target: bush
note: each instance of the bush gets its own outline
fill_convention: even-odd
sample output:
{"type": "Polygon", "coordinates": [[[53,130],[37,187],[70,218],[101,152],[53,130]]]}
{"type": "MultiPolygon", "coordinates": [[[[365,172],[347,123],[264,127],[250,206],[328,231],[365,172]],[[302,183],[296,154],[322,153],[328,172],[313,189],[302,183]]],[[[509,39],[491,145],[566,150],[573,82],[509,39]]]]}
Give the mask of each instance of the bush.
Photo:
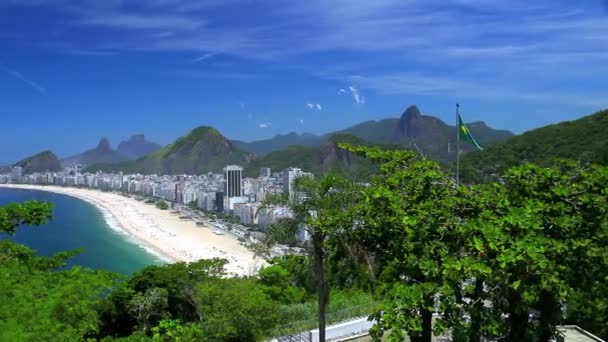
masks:
{"type": "Polygon", "coordinates": [[[162,210],[167,210],[169,207],[167,203],[163,200],[160,200],[156,202],[156,207],[162,210]]]}

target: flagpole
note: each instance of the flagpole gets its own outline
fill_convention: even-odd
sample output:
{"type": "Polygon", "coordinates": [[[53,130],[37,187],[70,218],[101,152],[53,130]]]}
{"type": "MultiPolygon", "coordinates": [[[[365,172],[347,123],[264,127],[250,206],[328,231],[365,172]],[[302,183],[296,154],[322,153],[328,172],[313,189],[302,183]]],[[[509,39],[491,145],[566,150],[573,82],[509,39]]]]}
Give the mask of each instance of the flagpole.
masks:
{"type": "Polygon", "coordinates": [[[456,185],[459,186],[460,166],[460,120],[459,109],[460,107],[458,103],[456,105],[456,185]]]}

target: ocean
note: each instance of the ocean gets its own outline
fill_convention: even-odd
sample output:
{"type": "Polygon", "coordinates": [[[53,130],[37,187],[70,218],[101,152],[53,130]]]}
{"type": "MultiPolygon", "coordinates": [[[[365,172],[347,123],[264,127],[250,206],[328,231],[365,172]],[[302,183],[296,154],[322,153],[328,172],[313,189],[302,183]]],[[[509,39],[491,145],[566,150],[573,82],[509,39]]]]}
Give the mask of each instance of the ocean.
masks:
{"type": "Polygon", "coordinates": [[[48,201],[54,204],[52,221],[40,226],[21,226],[13,236],[0,235],[0,239],[7,238],[36,250],[39,255],[49,256],[58,252],[80,248],[84,249],[82,253],[68,260],[68,266],[77,265],[95,269],[104,269],[123,274],[129,275],[149,265],[155,265],[163,263],[159,258],[142,247],[138,246],[130,237],[118,229],[111,218],[91,204],[79,199],[70,196],[43,191],[0,188],[0,206],[13,202],[22,202],[30,200],[48,201]]]}

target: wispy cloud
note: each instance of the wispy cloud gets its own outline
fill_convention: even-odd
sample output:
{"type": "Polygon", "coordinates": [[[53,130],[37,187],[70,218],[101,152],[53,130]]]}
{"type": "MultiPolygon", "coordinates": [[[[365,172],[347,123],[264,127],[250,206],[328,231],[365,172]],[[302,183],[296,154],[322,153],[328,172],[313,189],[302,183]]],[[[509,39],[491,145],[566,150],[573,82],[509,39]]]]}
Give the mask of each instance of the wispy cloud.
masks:
{"type": "Polygon", "coordinates": [[[321,111],[322,109],[322,108],[321,104],[317,103],[308,103],[307,102],[306,107],[312,110],[316,110],[321,111]]]}
{"type": "Polygon", "coordinates": [[[493,100],[502,100],[506,99],[517,100],[587,106],[595,108],[604,108],[606,104],[605,98],[600,92],[588,92],[582,95],[555,90],[551,92],[544,89],[523,88],[512,89],[507,86],[496,85],[483,80],[453,79],[448,77],[424,75],[412,73],[393,74],[366,76],[350,76],[351,80],[363,85],[367,88],[374,89],[382,95],[405,95],[434,96],[458,98],[481,98],[493,100]]]}
{"type": "Polygon", "coordinates": [[[263,123],[259,123],[258,126],[260,128],[268,128],[272,126],[272,122],[261,122],[263,123]]]}
{"type": "Polygon", "coordinates": [[[94,25],[117,29],[142,30],[163,30],[186,31],[193,31],[199,29],[206,22],[189,16],[181,15],[139,14],[134,14],[119,12],[109,12],[107,13],[97,13],[80,20],[80,23],[86,25],[94,25]]]}
{"type": "Polygon", "coordinates": [[[348,89],[353,97],[354,101],[358,104],[363,104],[365,103],[365,99],[355,87],[351,86],[349,86],[348,89]]]}
{"type": "MultiPolygon", "coordinates": [[[[322,0],[269,2],[242,0],[218,0],[196,1],[184,0],[118,1],[34,0],[14,1],[9,4],[17,6],[53,6],[66,14],[66,25],[99,31],[113,30],[111,34],[93,34],[95,50],[184,52],[199,57],[192,59],[194,63],[214,57],[212,51],[246,60],[272,61],[273,65],[289,65],[297,56],[319,56],[309,60],[311,73],[324,69],[332,72],[322,76],[348,85],[353,74],[367,75],[365,82],[352,82],[365,90],[374,89],[384,92],[395,84],[401,84],[400,93],[412,88],[415,94],[453,94],[453,83],[480,84],[467,89],[480,89],[483,94],[505,92],[524,95],[527,87],[558,96],[565,94],[587,101],[590,96],[586,84],[596,85],[599,93],[608,91],[602,83],[587,81],[608,77],[606,58],[599,58],[596,54],[608,48],[605,37],[608,27],[605,10],[600,3],[591,1],[539,0],[532,2],[525,0],[444,0],[439,7],[436,1],[421,0],[327,1],[322,0]],[[247,13],[265,13],[264,18],[253,17],[234,26],[234,9],[247,13]],[[403,73],[414,74],[421,83],[414,84],[402,77],[403,73]],[[351,70],[335,71],[352,62],[351,70]],[[331,58],[339,53],[341,58],[331,58]],[[443,82],[433,83],[437,78],[443,82]]],[[[365,104],[365,97],[355,86],[338,89],[339,94],[350,95],[357,104],[365,104]]],[[[242,78],[239,74],[220,73],[195,76],[206,77],[242,78]]]]}
{"type": "Polygon", "coordinates": [[[217,53],[207,53],[199,57],[192,59],[193,64],[194,63],[197,63],[213,57],[217,55],[217,53]]]}
{"type": "Polygon", "coordinates": [[[42,94],[46,94],[46,89],[36,82],[29,79],[24,76],[18,71],[7,67],[1,64],[0,65],[0,69],[11,75],[22,82],[26,84],[35,90],[42,94]]]}

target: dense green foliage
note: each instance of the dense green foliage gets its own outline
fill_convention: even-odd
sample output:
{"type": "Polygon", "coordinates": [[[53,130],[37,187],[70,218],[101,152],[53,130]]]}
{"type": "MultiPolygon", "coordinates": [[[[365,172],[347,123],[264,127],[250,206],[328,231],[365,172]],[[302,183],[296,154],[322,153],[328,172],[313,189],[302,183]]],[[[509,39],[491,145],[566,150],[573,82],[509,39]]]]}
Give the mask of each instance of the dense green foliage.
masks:
{"type": "Polygon", "coordinates": [[[598,334],[606,334],[602,322],[607,322],[606,297],[598,298],[593,292],[601,290],[608,279],[608,195],[608,167],[582,167],[575,163],[567,163],[548,168],[526,165],[506,171],[498,182],[469,187],[458,187],[432,162],[417,159],[413,153],[350,147],[354,151],[382,163],[381,172],[363,192],[364,198],[353,214],[364,229],[353,229],[351,239],[364,242],[375,261],[373,266],[381,291],[389,302],[376,316],[380,323],[372,331],[377,338],[390,329],[392,338],[401,339],[406,332],[413,341],[431,341],[432,334],[450,331],[454,340],[480,341],[482,337],[505,336],[508,341],[549,340],[556,335],[556,325],[568,322],[591,328],[598,334]],[[432,311],[440,315],[432,322],[432,311]],[[536,318],[530,319],[531,312],[538,312],[536,318]],[[580,302],[591,305],[586,310],[580,302]]]}
{"type": "Polygon", "coordinates": [[[490,178],[490,176],[500,174],[508,168],[528,162],[544,166],[551,164],[557,158],[563,158],[577,160],[586,163],[608,164],[608,109],[580,119],[551,125],[536,129],[495,144],[485,147],[483,151],[469,153],[463,157],[461,161],[463,178],[472,181],[478,181],[490,178]]]}
{"type": "Polygon", "coordinates": [[[14,166],[19,166],[23,168],[23,174],[30,174],[40,172],[57,172],[63,170],[57,156],[50,151],[44,151],[39,153],[32,156],[26,158],[14,164],[14,166]]]}
{"type": "MultiPolygon", "coordinates": [[[[95,271],[76,267],[67,270],[61,269],[67,258],[74,255],[77,251],[59,253],[51,257],[38,257],[31,249],[3,238],[0,242],[0,341],[75,341],[96,334],[98,330],[97,321],[98,316],[95,307],[99,296],[113,287],[117,276],[105,271],[95,271]]],[[[22,204],[11,204],[5,207],[0,207],[0,232],[12,234],[19,225],[39,225],[49,219],[51,214],[51,204],[39,202],[27,202],[22,204]]]]}
{"type": "Polygon", "coordinates": [[[168,145],[153,153],[137,160],[113,164],[97,164],[89,167],[84,171],[91,172],[99,171],[110,172],[116,172],[120,171],[133,173],[162,174],[178,174],[182,173],[197,174],[208,172],[218,172],[225,166],[229,164],[244,164],[251,158],[250,154],[235,147],[233,143],[220,134],[217,130],[210,127],[202,126],[193,130],[188,134],[179,138],[172,144],[168,145]]]}
{"type": "Polygon", "coordinates": [[[170,207],[169,206],[166,201],[162,200],[157,200],[155,204],[156,207],[162,210],[166,210],[170,207]]]}

